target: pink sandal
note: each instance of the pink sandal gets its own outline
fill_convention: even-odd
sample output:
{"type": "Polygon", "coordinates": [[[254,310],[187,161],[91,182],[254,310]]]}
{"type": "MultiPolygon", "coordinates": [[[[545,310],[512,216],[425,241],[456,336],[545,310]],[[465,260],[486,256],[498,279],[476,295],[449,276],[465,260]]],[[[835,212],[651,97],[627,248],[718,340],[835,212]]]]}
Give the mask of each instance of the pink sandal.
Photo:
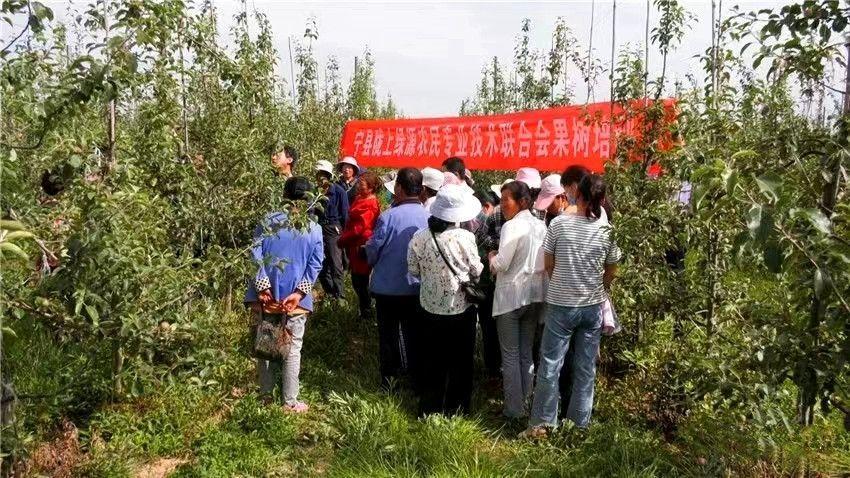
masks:
{"type": "Polygon", "coordinates": [[[305,413],[309,410],[309,406],[303,402],[299,401],[292,404],[288,404],[284,406],[284,411],[298,414],[305,413]]]}

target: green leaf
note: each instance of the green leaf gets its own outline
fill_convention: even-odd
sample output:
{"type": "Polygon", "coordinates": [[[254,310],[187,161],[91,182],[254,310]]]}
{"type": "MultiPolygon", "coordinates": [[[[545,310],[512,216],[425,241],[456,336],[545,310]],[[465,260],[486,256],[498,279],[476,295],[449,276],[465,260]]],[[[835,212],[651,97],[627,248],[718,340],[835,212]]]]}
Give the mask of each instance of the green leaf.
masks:
{"type": "Polygon", "coordinates": [[[11,231],[22,230],[26,228],[24,226],[20,221],[6,220],[0,220],[0,229],[11,230],[11,231]]]}
{"type": "Polygon", "coordinates": [[[92,305],[86,304],[85,309],[87,313],[90,317],[94,326],[97,327],[99,324],[99,315],[96,308],[92,305]]]}
{"type": "Polygon", "coordinates": [[[782,185],[782,180],[780,176],[773,172],[768,172],[756,178],[756,182],[760,190],[765,196],[774,201],[778,201],[778,192],[782,185]]]}
{"type": "Polygon", "coordinates": [[[723,173],[722,178],[724,182],[724,187],[726,191],[727,195],[732,195],[738,183],[739,176],[737,171],[733,169],[729,169],[723,173]]]}
{"type": "Polygon", "coordinates": [[[7,253],[11,254],[25,261],[29,259],[28,255],[18,246],[10,242],[2,242],[0,245],[0,252],[4,255],[7,253]]]}
{"type": "Polygon", "coordinates": [[[750,236],[753,240],[757,237],[762,221],[763,207],[759,204],[754,204],[748,211],[746,215],[746,220],[748,228],[750,231],[750,236]]]}
{"type": "Polygon", "coordinates": [[[9,233],[4,237],[4,241],[9,241],[17,239],[28,238],[32,238],[35,236],[31,232],[19,230],[17,231],[13,231],[9,233]]]}
{"type": "Polygon", "coordinates": [[[831,221],[820,209],[812,208],[802,209],[802,212],[813,226],[822,233],[829,234],[831,229],[831,221]]]}

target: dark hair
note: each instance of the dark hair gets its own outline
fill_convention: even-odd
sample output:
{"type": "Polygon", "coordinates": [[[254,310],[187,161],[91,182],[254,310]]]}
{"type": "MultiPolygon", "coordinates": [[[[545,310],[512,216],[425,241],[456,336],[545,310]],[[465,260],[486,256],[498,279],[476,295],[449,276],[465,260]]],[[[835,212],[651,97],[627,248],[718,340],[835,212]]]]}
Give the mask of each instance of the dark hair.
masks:
{"type": "Polygon", "coordinates": [[[529,191],[531,199],[532,204],[536,201],[538,197],[541,190],[541,188],[529,188],[529,191]]]}
{"type": "Polygon", "coordinates": [[[482,207],[488,204],[495,206],[499,204],[499,199],[493,191],[487,190],[478,190],[473,194],[479,201],[481,203],[482,207]]]}
{"type": "Polygon", "coordinates": [[[328,180],[330,180],[332,179],[332,175],[328,171],[322,170],[317,170],[316,174],[318,175],[322,175],[324,177],[328,180]]]}
{"type": "Polygon", "coordinates": [[[561,176],[561,185],[565,187],[580,183],[584,178],[593,173],[587,168],[580,165],[571,165],[565,169],[561,176]]]}
{"type": "Polygon", "coordinates": [[[443,161],[442,165],[445,170],[454,174],[459,178],[465,181],[469,186],[471,182],[470,178],[466,174],[466,167],[463,159],[459,157],[450,157],[443,161]]]}
{"type": "Polygon", "coordinates": [[[428,220],[428,226],[429,230],[435,233],[439,233],[443,232],[453,225],[453,223],[451,223],[436,217],[437,216],[430,216],[428,220]]]}
{"type": "Polygon", "coordinates": [[[501,191],[508,191],[512,199],[520,205],[520,210],[529,209],[533,206],[534,200],[532,197],[531,189],[524,183],[520,181],[512,181],[502,186],[501,191]]]}
{"type": "Polygon", "coordinates": [[[423,179],[422,173],[417,168],[409,167],[405,167],[398,171],[395,183],[399,185],[406,195],[411,196],[418,196],[422,193],[423,187],[422,183],[423,179]]]}
{"type": "Polygon", "coordinates": [[[294,166],[297,161],[298,161],[299,157],[298,153],[293,146],[289,145],[284,145],[283,150],[286,156],[292,159],[291,166],[295,167],[294,166]]]}
{"type": "Polygon", "coordinates": [[[306,197],[306,193],[312,189],[311,182],[305,177],[299,176],[288,178],[284,185],[284,198],[295,201],[300,200],[304,200],[306,197]]]}
{"type": "Polygon", "coordinates": [[[586,218],[600,218],[603,205],[606,200],[606,191],[607,187],[605,182],[601,176],[596,174],[591,174],[584,177],[578,185],[578,192],[587,205],[585,212],[586,218]]]}
{"type": "Polygon", "coordinates": [[[377,174],[371,171],[368,171],[359,176],[358,181],[364,182],[371,188],[373,192],[377,192],[380,188],[382,184],[380,179],[377,174]]]}

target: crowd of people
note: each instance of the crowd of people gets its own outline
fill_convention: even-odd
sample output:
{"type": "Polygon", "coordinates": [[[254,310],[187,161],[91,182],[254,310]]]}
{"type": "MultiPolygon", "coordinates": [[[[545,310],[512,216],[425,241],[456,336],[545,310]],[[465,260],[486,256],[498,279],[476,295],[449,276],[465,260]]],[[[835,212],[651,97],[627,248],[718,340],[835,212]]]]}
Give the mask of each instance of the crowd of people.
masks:
{"type": "Polygon", "coordinates": [[[520,168],[513,179],[486,188],[477,187],[462,158],[447,158],[441,169],[405,167],[381,177],[359,166],[355,158],[346,157],[336,163],[317,161],[313,179],[292,175],[298,157],[294,148],[280,146],[271,157],[276,171],[286,178],[283,196],[314,217],[307,231],[286,228],[287,212],[271,212],[256,229],[253,255],[258,271],[249,284],[245,300],[257,320],[277,320],[292,336],[292,345],[281,361],[258,360],[260,392],[269,398],[278,384],[285,409],[296,413],[309,409],[298,397],[298,379],[305,324],[314,307],[313,283],[320,282],[324,302],[343,301],[345,270],[349,271],[362,321],[376,320],[379,337],[380,386],[387,390],[407,382],[418,398],[420,415],[468,413],[471,407],[476,330],[481,330],[483,359],[490,379],[502,379],[504,416],[529,421],[526,436],[543,436],[565,416],[579,427],[588,427],[593,406],[596,365],[601,337],[620,330],[608,295],[621,254],[611,235],[611,215],[604,178],[580,166],[569,166],[561,173],[543,177],[531,167],[520,168]],[[311,191],[322,193],[319,206],[311,208],[305,201],[311,191]],[[381,212],[382,199],[389,206],[381,212]]]}

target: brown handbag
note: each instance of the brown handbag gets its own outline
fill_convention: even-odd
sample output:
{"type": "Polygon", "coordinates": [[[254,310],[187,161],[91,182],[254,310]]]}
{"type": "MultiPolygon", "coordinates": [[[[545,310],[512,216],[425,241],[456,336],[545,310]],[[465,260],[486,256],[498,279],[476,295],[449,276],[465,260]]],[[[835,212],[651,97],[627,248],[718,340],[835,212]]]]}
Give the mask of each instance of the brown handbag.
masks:
{"type": "Polygon", "coordinates": [[[255,325],[254,332],[253,353],[256,358],[266,360],[280,360],[286,358],[289,354],[293,340],[292,332],[286,328],[288,317],[286,314],[266,314],[261,307],[259,321],[255,325]]]}

